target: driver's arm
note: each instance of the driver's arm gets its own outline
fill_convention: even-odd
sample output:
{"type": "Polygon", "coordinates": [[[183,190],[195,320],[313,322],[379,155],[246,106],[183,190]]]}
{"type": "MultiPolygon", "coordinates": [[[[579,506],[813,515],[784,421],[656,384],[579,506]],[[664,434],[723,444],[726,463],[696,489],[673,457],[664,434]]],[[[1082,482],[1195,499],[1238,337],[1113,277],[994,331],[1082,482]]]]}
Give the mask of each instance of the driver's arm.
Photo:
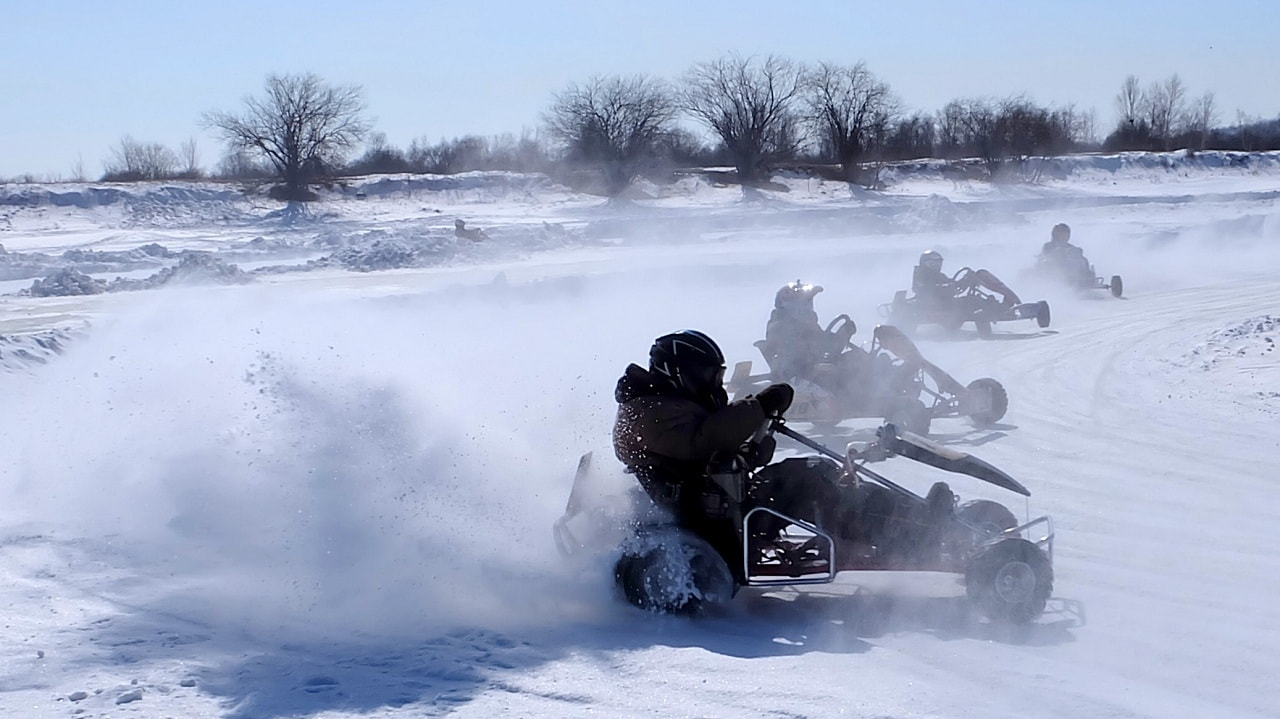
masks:
{"type": "Polygon", "coordinates": [[[637,424],[643,428],[648,451],[682,461],[706,461],[717,451],[737,451],[767,419],[758,399],[751,397],[731,402],[724,407],[710,413],[693,403],[669,400],[652,403],[641,409],[642,416],[637,424]]]}

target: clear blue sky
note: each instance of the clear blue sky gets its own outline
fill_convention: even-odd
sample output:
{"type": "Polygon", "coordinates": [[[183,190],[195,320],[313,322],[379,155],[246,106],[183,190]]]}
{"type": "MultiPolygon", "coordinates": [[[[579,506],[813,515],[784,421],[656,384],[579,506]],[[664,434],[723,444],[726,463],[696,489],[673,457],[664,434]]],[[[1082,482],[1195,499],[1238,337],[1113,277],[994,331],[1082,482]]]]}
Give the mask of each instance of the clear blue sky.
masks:
{"type": "Polygon", "coordinates": [[[777,54],[801,61],[865,62],[911,107],[934,111],[954,97],[1025,92],[1038,102],[1096,108],[1101,131],[1114,121],[1113,98],[1126,74],[1136,74],[1144,84],[1179,72],[1192,96],[1215,91],[1222,121],[1234,121],[1236,110],[1267,117],[1280,115],[1280,0],[1058,0],[923,0],[707,1],[366,0],[252,1],[52,0],[5,3],[0,19],[0,178],[26,173],[67,178],[79,159],[92,179],[123,135],[177,147],[185,138],[196,137],[204,167],[214,167],[223,149],[197,125],[202,111],[237,108],[244,96],[258,92],[267,73],[313,72],[332,82],[362,85],[369,115],[391,144],[405,148],[412,139],[515,133],[536,127],[553,91],[596,74],[640,73],[675,79],[693,64],[733,50],[743,54],[777,54]]]}

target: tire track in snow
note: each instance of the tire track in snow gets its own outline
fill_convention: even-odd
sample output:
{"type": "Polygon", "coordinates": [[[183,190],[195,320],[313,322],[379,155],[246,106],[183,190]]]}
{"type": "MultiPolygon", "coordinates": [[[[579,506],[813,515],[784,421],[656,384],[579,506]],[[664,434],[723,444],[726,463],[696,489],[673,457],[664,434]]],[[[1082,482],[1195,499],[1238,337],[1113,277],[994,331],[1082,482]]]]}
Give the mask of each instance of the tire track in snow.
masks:
{"type": "MultiPolygon", "coordinates": [[[[1277,434],[1274,423],[1244,421],[1226,408],[1214,407],[1212,390],[1204,397],[1158,396],[1171,382],[1169,363],[1214,331],[1272,309],[1278,285],[1269,280],[1142,295],[1124,304],[1103,303],[1066,322],[1054,337],[1019,343],[997,361],[1015,399],[1017,431],[981,452],[1013,470],[1033,456],[1044,477],[1028,479],[1032,490],[1041,495],[1040,507],[1058,518],[1058,594],[1083,599],[1093,623],[1079,632],[1090,637],[1083,651],[1098,668],[1175,697],[1262,713],[1267,707],[1238,705],[1239,697],[1260,697],[1258,668],[1269,667],[1267,677],[1280,673],[1280,661],[1262,647],[1280,645],[1280,613],[1262,599],[1273,595],[1280,564],[1267,549],[1276,517],[1266,458],[1274,456],[1277,434]]],[[[1081,667],[1062,667],[1069,674],[1081,667]]]]}

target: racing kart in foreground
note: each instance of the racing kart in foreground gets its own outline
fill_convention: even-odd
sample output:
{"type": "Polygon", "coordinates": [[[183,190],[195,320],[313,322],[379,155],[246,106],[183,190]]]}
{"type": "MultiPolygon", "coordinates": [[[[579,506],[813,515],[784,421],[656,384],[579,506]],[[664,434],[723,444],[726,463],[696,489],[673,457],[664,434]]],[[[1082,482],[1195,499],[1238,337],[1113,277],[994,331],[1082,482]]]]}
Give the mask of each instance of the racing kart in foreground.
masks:
{"type": "Polygon", "coordinates": [[[992,324],[999,322],[1033,319],[1041,329],[1048,327],[1051,319],[1049,306],[1046,301],[1018,302],[1014,293],[989,271],[963,267],[952,276],[951,281],[964,288],[953,297],[940,301],[918,295],[907,297],[907,290],[898,290],[891,303],[880,305],[879,311],[890,323],[909,333],[921,324],[937,324],[949,330],[957,330],[967,322],[973,322],[979,336],[985,338],[992,337],[992,324]],[[997,298],[993,292],[1000,294],[1003,298],[997,298]]]}
{"type": "Polygon", "coordinates": [[[894,500],[893,518],[872,540],[838,538],[834,529],[783,514],[765,506],[748,507],[743,500],[752,473],[740,464],[712,469],[707,496],[720,498],[733,526],[733,541],[716,545],[683,526],[649,500],[633,479],[626,494],[605,494],[592,487],[591,454],[583,455],[564,515],[553,526],[558,547],[567,557],[588,550],[621,551],[614,567],[615,581],[628,602],[658,613],[696,614],[712,606],[729,602],[741,588],[802,588],[848,580],[848,573],[877,571],[946,573],[956,575],[971,605],[993,622],[1016,623],[1032,622],[1042,614],[1053,587],[1053,530],[1051,517],[1042,516],[1020,524],[1009,510],[995,501],[975,500],[957,505],[950,491],[922,496],[870,469],[867,464],[899,456],[946,471],[964,474],[1029,498],[1031,492],[1007,474],[980,459],[940,446],[912,433],[899,433],[891,423],[881,427],[877,441],[850,446],[844,456],[788,428],[780,418],[768,421],[754,440],[776,431],[818,452],[823,458],[804,460],[839,463],[839,484],[856,489],[862,482],[894,500]]]}
{"type": "Polygon", "coordinates": [[[825,330],[843,342],[844,352],[815,369],[815,377],[803,379],[782,376],[777,373],[778,357],[786,349],[772,346],[767,339],[754,343],[766,360],[770,372],[752,375],[750,361],[737,362],[725,387],[733,398],[754,394],[774,382],[790,382],[796,391],[796,396],[787,414],[793,421],[834,422],[861,417],[881,418],[905,430],[926,435],[934,418],[966,416],[977,426],[988,426],[1000,420],[1007,412],[1008,398],[1005,388],[993,378],[979,378],[965,385],[923,357],[917,347],[901,330],[889,325],[876,325],[869,347],[865,351],[850,341],[857,328],[847,315],[839,315],[825,330]]]}

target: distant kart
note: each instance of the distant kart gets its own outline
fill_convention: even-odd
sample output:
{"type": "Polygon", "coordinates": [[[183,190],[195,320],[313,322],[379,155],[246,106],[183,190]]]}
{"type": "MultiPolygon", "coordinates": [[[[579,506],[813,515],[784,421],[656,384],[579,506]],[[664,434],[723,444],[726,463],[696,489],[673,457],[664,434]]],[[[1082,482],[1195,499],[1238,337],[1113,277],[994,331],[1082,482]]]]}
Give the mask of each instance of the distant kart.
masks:
{"type": "Polygon", "coordinates": [[[773,382],[789,381],[797,392],[788,414],[791,420],[833,422],[862,417],[881,418],[911,432],[927,434],[934,418],[965,416],[978,426],[988,426],[1000,420],[1008,409],[1008,393],[998,380],[983,377],[963,385],[952,376],[924,358],[914,343],[898,328],[887,325],[877,325],[868,349],[864,350],[849,341],[856,329],[848,315],[840,315],[827,326],[827,331],[847,343],[844,353],[831,359],[824,368],[832,375],[853,371],[852,378],[837,377],[836,391],[830,391],[817,382],[779,376],[775,370],[781,348],[772,346],[768,339],[756,342],[769,368],[770,372],[752,375],[750,361],[737,362],[726,387],[734,398],[756,393],[773,382]]]}
{"type": "Polygon", "coordinates": [[[711,606],[728,603],[742,587],[798,587],[833,583],[840,574],[864,571],[944,572],[960,575],[969,603],[990,620],[1017,624],[1033,621],[1042,614],[1053,587],[1053,529],[1051,517],[1042,516],[1021,524],[1005,506],[989,500],[974,500],[956,505],[953,493],[937,491],[941,482],[924,498],[870,469],[867,464],[899,456],[950,472],[963,474],[1029,498],[1030,492],[1006,473],[979,459],[885,424],[876,441],[840,454],[788,428],[781,419],[770,421],[756,439],[776,431],[818,452],[821,457],[785,461],[828,463],[840,473],[837,482],[860,504],[884,509],[883,515],[868,514],[856,537],[836,537],[835,529],[791,517],[764,506],[745,507],[743,501],[752,472],[739,463],[712,469],[702,499],[722,507],[733,539],[717,543],[683,527],[651,501],[633,480],[623,493],[601,491],[588,453],[581,458],[565,513],[553,526],[556,543],[565,556],[616,552],[615,581],[628,602],[653,612],[696,614],[711,606]]]}
{"type": "Polygon", "coordinates": [[[1040,260],[1027,274],[1048,278],[1064,284],[1078,291],[1085,292],[1098,289],[1108,290],[1113,297],[1119,298],[1123,295],[1124,285],[1121,275],[1112,275],[1109,281],[1097,275],[1094,266],[1086,261],[1075,264],[1070,264],[1048,260],[1040,260]]]}
{"type": "Polygon", "coordinates": [[[896,293],[892,302],[879,307],[880,313],[892,324],[907,332],[912,332],[920,325],[939,325],[950,330],[958,329],[967,322],[973,322],[980,338],[992,337],[992,325],[1001,322],[1031,319],[1041,328],[1049,327],[1051,317],[1047,301],[1012,303],[998,298],[987,290],[993,290],[1007,297],[1014,296],[1001,281],[988,271],[963,267],[951,279],[965,287],[959,294],[943,301],[934,301],[929,298],[918,296],[908,297],[905,289],[896,293]]]}

